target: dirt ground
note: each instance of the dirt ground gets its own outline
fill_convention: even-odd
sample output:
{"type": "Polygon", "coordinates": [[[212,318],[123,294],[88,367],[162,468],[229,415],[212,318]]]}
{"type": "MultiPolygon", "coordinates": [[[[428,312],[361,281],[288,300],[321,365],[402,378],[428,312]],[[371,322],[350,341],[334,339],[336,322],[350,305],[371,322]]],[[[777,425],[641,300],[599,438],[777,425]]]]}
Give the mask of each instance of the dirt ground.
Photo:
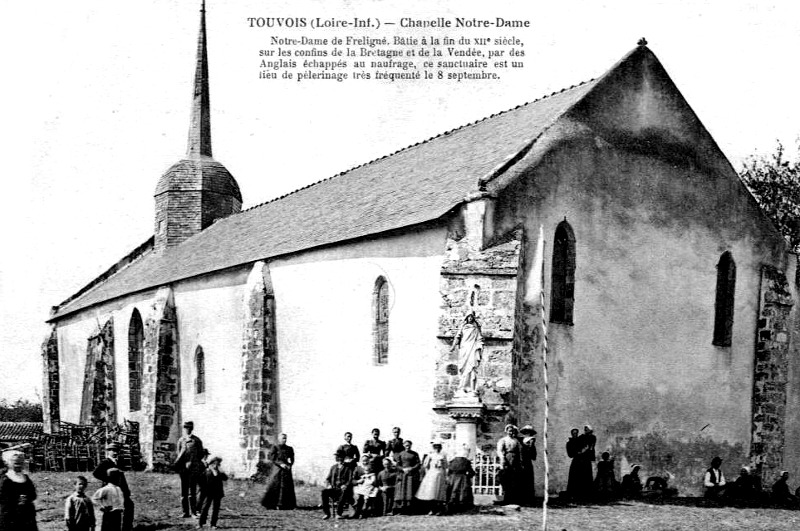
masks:
{"type": "MultiPolygon", "coordinates": [[[[223,529],[340,530],[400,530],[404,529],[441,530],[478,529],[482,531],[509,531],[542,529],[542,510],[525,508],[515,511],[489,506],[478,507],[473,513],[453,516],[402,516],[353,520],[323,520],[319,504],[319,488],[299,485],[296,490],[300,508],[293,511],[267,511],[258,505],[264,486],[248,481],[232,480],[226,484],[226,496],[222,502],[219,527],[223,529]]],[[[553,507],[548,510],[548,531],[608,530],[637,531],[678,530],[763,530],[776,531],[800,529],[800,511],[752,508],[698,507],[690,504],[656,505],[635,502],[610,505],[598,505],[553,507]]],[[[127,477],[136,505],[136,530],[187,530],[196,528],[197,520],[181,518],[179,478],[175,475],[127,472],[127,477]]],[[[64,500],[71,491],[76,473],[35,473],[30,475],[37,488],[38,498],[36,502],[39,530],[64,530],[63,511],[64,500]]],[[[90,481],[88,492],[92,492],[101,485],[88,474],[84,474],[90,481]]]]}

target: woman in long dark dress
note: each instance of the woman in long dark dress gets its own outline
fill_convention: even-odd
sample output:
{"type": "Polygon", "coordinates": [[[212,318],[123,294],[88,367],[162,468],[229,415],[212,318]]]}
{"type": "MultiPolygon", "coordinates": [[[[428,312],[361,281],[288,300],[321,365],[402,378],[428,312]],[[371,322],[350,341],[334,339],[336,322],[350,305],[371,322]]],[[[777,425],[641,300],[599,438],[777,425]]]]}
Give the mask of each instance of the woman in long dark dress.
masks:
{"type": "Polygon", "coordinates": [[[582,470],[583,466],[582,457],[582,440],[576,427],[571,430],[571,435],[566,444],[566,450],[568,457],[572,458],[568,477],[567,492],[571,499],[582,499],[584,492],[583,483],[585,479],[585,475],[582,470]]]}
{"type": "Polygon", "coordinates": [[[30,478],[23,472],[24,456],[21,452],[8,452],[5,457],[10,467],[0,479],[0,531],[36,531],[37,527],[35,515],[35,508],[33,502],[36,498],[36,490],[30,478]]]}
{"type": "Polygon", "coordinates": [[[530,506],[535,505],[535,488],[534,465],[537,455],[535,444],[536,440],[536,432],[531,425],[527,425],[520,429],[520,434],[519,438],[521,445],[521,468],[520,491],[519,500],[521,505],[530,506]]]}
{"type": "Polygon", "coordinates": [[[398,455],[397,464],[398,464],[397,473],[394,504],[395,512],[410,512],[414,501],[414,496],[419,486],[420,481],[419,472],[421,464],[418,453],[412,450],[412,443],[409,439],[404,442],[404,450],[398,455]]]}
{"type": "Polygon", "coordinates": [[[291,470],[295,461],[294,449],[286,444],[287,434],[280,434],[278,443],[270,448],[267,458],[271,465],[271,469],[267,481],[266,491],[262,499],[261,504],[268,509],[290,510],[296,508],[296,500],[292,474],[291,470]]]}

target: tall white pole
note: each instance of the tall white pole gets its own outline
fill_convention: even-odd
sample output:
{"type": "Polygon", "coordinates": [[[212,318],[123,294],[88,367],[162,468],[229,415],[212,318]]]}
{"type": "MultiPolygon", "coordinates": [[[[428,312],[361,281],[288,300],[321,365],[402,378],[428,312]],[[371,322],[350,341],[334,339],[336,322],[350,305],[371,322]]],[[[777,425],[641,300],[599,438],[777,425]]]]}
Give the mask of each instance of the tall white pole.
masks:
{"type": "Polygon", "coordinates": [[[544,406],[543,439],[544,483],[544,491],[542,521],[542,530],[547,531],[547,514],[549,495],[549,471],[548,448],[548,430],[549,408],[548,381],[547,355],[548,351],[547,334],[547,325],[545,299],[544,240],[543,235],[543,227],[540,226],[540,232],[538,244],[542,247],[537,251],[542,258],[541,263],[541,275],[540,306],[542,330],[542,359],[544,391],[544,406]]]}

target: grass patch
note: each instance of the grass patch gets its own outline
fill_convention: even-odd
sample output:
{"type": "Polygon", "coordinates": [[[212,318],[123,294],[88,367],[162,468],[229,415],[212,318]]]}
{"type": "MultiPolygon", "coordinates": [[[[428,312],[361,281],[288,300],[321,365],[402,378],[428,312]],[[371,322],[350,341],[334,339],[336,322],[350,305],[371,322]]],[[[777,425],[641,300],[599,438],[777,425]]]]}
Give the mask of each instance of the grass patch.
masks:
{"type": "MultiPolygon", "coordinates": [[[[319,503],[319,488],[300,485],[296,488],[299,509],[292,511],[266,511],[259,504],[265,485],[243,480],[231,480],[226,483],[226,496],[222,502],[219,526],[224,529],[309,530],[400,530],[404,529],[445,530],[479,529],[483,531],[508,531],[541,529],[542,510],[525,508],[519,511],[505,511],[492,507],[480,507],[470,514],[443,517],[425,516],[407,516],[353,520],[323,521],[319,503]]],[[[553,507],[548,510],[548,529],[556,531],[600,530],[635,531],[729,530],[734,529],[785,531],[800,529],[800,511],[756,508],[695,507],[678,504],[651,505],[644,503],[632,502],[609,505],[553,507]]],[[[136,472],[127,472],[126,476],[136,503],[136,529],[140,531],[173,530],[187,530],[195,528],[197,520],[181,518],[179,479],[177,475],[136,472]]],[[[63,502],[71,491],[76,473],[41,473],[30,474],[40,496],[36,502],[39,527],[42,531],[63,530],[63,502]]],[[[88,474],[83,474],[90,478],[89,493],[101,485],[88,474]]]]}

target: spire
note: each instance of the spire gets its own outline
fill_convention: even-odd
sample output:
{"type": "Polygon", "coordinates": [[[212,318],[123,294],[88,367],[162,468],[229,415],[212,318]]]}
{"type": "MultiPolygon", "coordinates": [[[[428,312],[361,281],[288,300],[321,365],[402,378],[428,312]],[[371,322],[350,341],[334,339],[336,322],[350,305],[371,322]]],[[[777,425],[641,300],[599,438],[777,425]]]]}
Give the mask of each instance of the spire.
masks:
{"type": "Polygon", "coordinates": [[[187,158],[198,158],[202,156],[212,157],[210,118],[210,105],[206,35],[205,10],[205,0],[202,0],[200,27],[197,46],[197,54],[191,120],[189,132],[187,154],[187,158]]]}

